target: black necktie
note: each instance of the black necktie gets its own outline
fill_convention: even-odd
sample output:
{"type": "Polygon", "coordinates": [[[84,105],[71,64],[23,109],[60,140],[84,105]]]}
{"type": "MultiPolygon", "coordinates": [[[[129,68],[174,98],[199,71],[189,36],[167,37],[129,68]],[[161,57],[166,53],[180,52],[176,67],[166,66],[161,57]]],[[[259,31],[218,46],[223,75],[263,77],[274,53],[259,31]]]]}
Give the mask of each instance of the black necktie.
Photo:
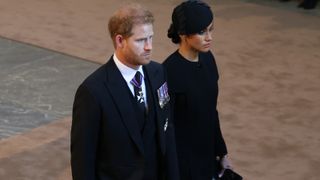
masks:
{"type": "Polygon", "coordinates": [[[141,108],[142,112],[145,112],[145,101],[141,85],[142,85],[143,78],[142,74],[138,71],[137,71],[134,77],[130,82],[133,86],[134,88],[135,99],[137,100],[137,102],[140,110],[141,108]]]}

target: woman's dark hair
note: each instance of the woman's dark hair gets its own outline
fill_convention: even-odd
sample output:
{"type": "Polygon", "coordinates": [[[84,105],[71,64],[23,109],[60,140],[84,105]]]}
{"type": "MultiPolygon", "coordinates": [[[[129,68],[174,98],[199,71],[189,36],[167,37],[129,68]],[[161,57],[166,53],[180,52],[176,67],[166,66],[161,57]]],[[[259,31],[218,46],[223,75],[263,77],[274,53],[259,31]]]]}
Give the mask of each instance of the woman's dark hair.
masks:
{"type": "Polygon", "coordinates": [[[181,40],[179,35],[188,35],[197,33],[203,30],[212,22],[213,18],[213,14],[209,6],[205,3],[199,0],[188,0],[175,7],[172,14],[172,22],[168,30],[168,32],[167,36],[171,39],[173,43],[178,44],[181,40]]]}

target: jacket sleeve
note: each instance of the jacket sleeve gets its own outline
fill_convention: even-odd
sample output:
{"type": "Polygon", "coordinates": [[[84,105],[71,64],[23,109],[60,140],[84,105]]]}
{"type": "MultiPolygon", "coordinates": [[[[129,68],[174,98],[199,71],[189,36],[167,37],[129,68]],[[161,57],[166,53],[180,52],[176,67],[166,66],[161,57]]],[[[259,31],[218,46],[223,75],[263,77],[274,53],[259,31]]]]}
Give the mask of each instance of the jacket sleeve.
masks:
{"type": "Polygon", "coordinates": [[[73,180],[95,180],[95,176],[96,152],[98,139],[99,129],[100,114],[101,114],[99,106],[96,100],[87,88],[82,84],[78,89],[76,93],[73,108],[72,120],[71,137],[71,165],[73,180]]]}
{"type": "MultiPolygon", "coordinates": [[[[216,127],[216,132],[215,130],[216,134],[215,136],[216,138],[216,146],[215,144],[216,149],[215,150],[217,154],[217,156],[221,157],[227,154],[228,153],[226,144],[223,137],[221,130],[220,124],[219,117],[215,118],[217,119],[215,127],[216,127]]],[[[218,112],[216,113],[217,115],[218,117],[218,112]]]]}

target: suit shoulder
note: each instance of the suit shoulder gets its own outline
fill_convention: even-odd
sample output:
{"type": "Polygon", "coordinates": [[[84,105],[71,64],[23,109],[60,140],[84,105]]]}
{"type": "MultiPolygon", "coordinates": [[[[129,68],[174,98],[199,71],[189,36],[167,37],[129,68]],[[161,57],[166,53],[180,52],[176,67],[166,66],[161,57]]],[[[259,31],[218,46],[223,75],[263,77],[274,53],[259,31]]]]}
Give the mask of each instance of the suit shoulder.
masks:
{"type": "Polygon", "coordinates": [[[150,62],[147,66],[151,67],[152,68],[157,68],[155,69],[160,68],[161,70],[162,67],[160,63],[154,61],[150,61],[150,62]]]}
{"type": "Polygon", "coordinates": [[[150,70],[150,72],[159,72],[163,73],[164,69],[163,71],[163,67],[160,63],[153,61],[150,62],[150,63],[146,65],[146,68],[150,70]]]}
{"type": "Polygon", "coordinates": [[[87,77],[82,83],[81,85],[87,86],[88,87],[97,86],[97,85],[102,83],[104,80],[106,76],[105,66],[106,66],[105,64],[101,66],[93,72],[88,76],[87,77]]]}

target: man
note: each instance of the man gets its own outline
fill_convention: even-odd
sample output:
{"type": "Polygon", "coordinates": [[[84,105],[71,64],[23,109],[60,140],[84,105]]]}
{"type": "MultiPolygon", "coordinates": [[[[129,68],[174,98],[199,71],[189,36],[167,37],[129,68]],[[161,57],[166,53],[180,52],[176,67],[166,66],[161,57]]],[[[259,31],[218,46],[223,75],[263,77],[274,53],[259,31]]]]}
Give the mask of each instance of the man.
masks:
{"type": "Polygon", "coordinates": [[[71,161],[73,180],[161,180],[165,179],[178,180],[177,159],[175,149],[174,134],[169,116],[169,97],[164,73],[162,67],[157,63],[150,61],[153,33],[153,15],[147,10],[138,5],[130,5],[121,8],[110,18],[108,28],[115,48],[115,52],[108,62],[91,74],[79,87],[75,96],[71,134],[71,161]]]}

